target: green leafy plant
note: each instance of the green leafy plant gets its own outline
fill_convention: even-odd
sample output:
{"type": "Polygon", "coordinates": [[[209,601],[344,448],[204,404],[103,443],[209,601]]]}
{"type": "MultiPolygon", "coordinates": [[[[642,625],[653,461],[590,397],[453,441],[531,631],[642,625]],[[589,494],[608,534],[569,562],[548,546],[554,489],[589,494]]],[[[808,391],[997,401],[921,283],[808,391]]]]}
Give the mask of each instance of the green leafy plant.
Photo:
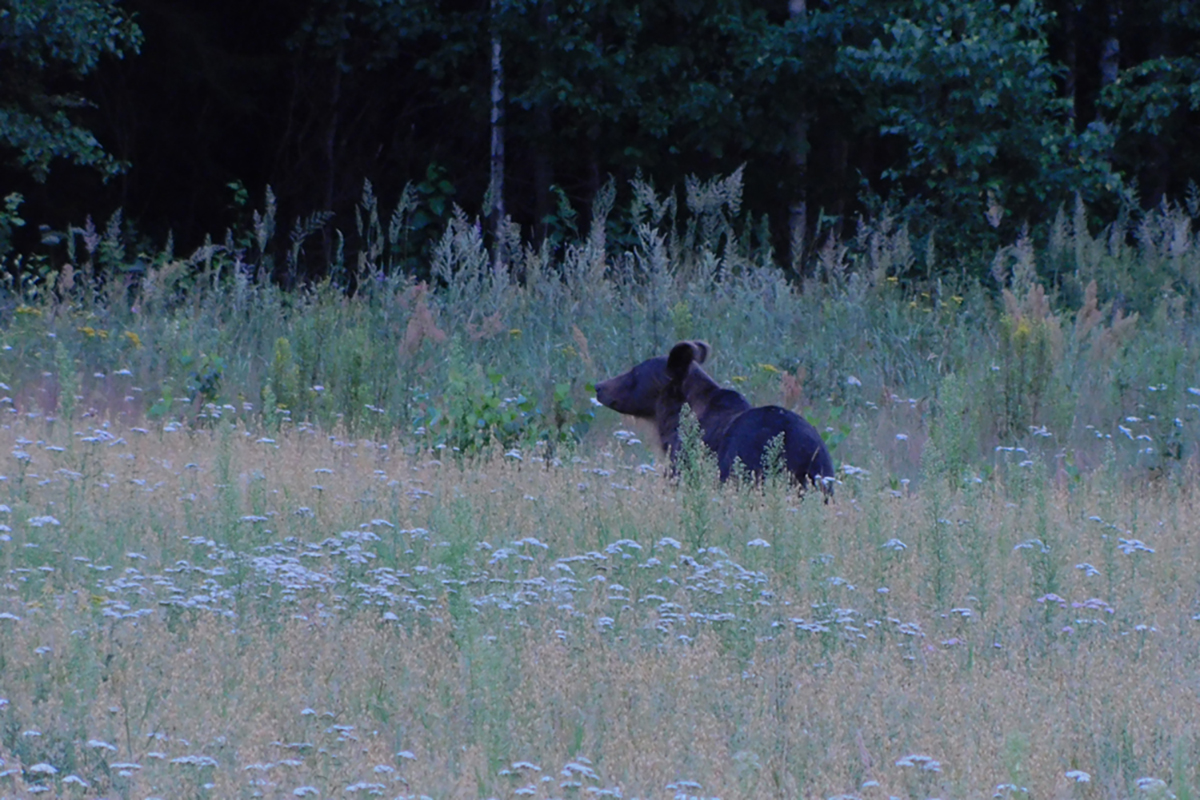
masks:
{"type": "Polygon", "coordinates": [[[60,87],[83,78],[95,70],[104,56],[122,57],[139,51],[143,38],[139,26],[112,0],[13,0],[0,13],[0,67],[7,76],[5,93],[0,99],[0,145],[15,152],[15,162],[39,181],[45,181],[54,158],[65,158],[78,165],[95,168],[107,178],[123,170],[127,166],[107,153],[91,131],[77,123],[77,110],[92,105],[85,98],[63,92],[60,87]]]}
{"type": "Polygon", "coordinates": [[[161,420],[167,417],[170,413],[173,405],[174,397],[174,393],[169,385],[163,385],[161,392],[161,396],[147,409],[147,415],[150,419],[157,420],[161,420]]]}
{"type": "Polygon", "coordinates": [[[444,410],[435,410],[426,423],[437,444],[449,447],[452,451],[466,455],[482,452],[494,443],[506,448],[518,444],[525,429],[524,419],[534,408],[533,402],[522,396],[506,398],[500,388],[504,376],[492,370],[485,375],[481,367],[474,365],[463,372],[451,372],[449,389],[445,396],[444,410]]]}
{"type": "Polygon", "coordinates": [[[1000,435],[1022,432],[1037,421],[1053,374],[1055,361],[1062,348],[1062,337],[1058,318],[1052,314],[1042,286],[1033,285],[1021,300],[1008,290],[1004,291],[1005,311],[1000,320],[1000,392],[1003,400],[1002,413],[998,420],[1000,435]]]}
{"type": "Polygon", "coordinates": [[[14,192],[4,196],[4,206],[0,213],[0,258],[6,256],[12,249],[12,236],[14,228],[19,228],[25,226],[25,220],[19,215],[19,207],[24,201],[24,197],[20,193],[14,192]]]}
{"type": "Polygon", "coordinates": [[[79,377],[76,365],[68,350],[62,341],[56,341],[54,358],[57,370],[59,395],[58,400],[58,407],[59,415],[69,427],[73,418],[76,404],[76,396],[79,389],[79,377]]]}
{"type": "Polygon", "coordinates": [[[190,400],[194,403],[206,404],[216,402],[219,398],[226,366],[223,358],[219,356],[210,356],[202,353],[197,357],[186,353],[180,360],[183,367],[188,370],[186,386],[190,400]]]}
{"type": "Polygon", "coordinates": [[[935,212],[923,220],[940,224],[939,242],[959,252],[998,244],[994,230],[1049,214],[1070,190],[1095,200],[1119,186],[1119,177],[1109,171],[1105,155],[1112,139],[1101,125],[1077,132],[1069,101],[1058,96],[1055,84],[1056,69],[1047,57],[1051,16],[1041,4],[1027,0],[1004,6],[982,2],[942,3],[917,0],[908,12],[884,23],[885,34],[866,47],[846,46],[839,64],[868,99],[865,112],[885,140],[892,139],[907,153],[884,170],[877,191],[902,198],[913,207],[935,212]]]}
{"type": "Polygon", "coordinates": [[[551,455],[559,446],[571,447],[581,439],[593,418],[590,407],[577,402],[571,381],[552,384],[542,403],[522,392],[505,390],[506,377],[499,371],[466,361],[462,342],[455,338],[450,344],[448,383],[439,400],[434,400],[426,393],[418,392],[426,402],[413,419],[416,429],[425,436],[433,447],[446,448],[463,456],[480,454],[497,445],[505,450],[522,447],[541,446],[551,455]]]}
{"type": "Polygon", "coordinates": [[[591,410],[583,410],[573,401],[570,383],[555,383],[545,407],[520,392],[508,397],[503,389],[504,375],[494,370],[485,372],[478,364],[459,372],[451,372],[450,385],[441,404],[431,406],[414,420],[436,447],[444,447],[461,455],[474,455],[487,452],[493,445],[506,449],[543,445],[551,455],[559,446],[571,447],[579,441],[593,417],[591,410]]]}
{"type": "Polygon", "coordinates": [[[705,444],[698,419],[688,404],[684,404],[680,413],[679,430],[679,443],[673,466],[678,475],[681,488],[683,513],[681,521],[685,539],[691,548],[696,549],[703,546],[712,526],[713,517],[712,504],[712,495],[718,481],[718,470],[715,453],[705,444]]]}

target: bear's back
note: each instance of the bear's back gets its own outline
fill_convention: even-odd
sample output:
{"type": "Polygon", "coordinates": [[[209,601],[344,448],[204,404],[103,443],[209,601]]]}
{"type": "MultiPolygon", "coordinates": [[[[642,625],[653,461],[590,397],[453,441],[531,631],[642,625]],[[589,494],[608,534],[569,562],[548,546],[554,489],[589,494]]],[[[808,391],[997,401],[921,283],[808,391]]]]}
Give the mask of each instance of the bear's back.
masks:
{"type": "Polygon", "coordinates": [[[833,476],[834,472],[831,456],[817,430],[801,416],[779,406],[763,406],[744,410],[730,421],[716,449],[722,480],[727,479],[732,469],[735,459],[740,459],[747,469],[755,473],[761,473],[763,466],[763,454],[770,442],[782,432],[785,436],[783,456],[788,470],[802,483],[809,482],[820,486],[822,478],[833,476]]]}

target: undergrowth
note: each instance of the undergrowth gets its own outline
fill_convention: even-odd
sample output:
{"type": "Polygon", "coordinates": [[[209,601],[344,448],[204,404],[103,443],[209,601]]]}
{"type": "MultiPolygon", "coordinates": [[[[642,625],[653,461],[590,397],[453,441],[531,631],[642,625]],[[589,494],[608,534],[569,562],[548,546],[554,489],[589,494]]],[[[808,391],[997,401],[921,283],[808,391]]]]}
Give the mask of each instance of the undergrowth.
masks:
{"type": "MultiPolygon", "coordinates": [[[[938,264],[936,241],[915,242],[892,217],[861,221],[852,239],[822,238],[804,276],[778,267],[740,208],[740,175],[687,183],[683,199],[638,180],[632,185],[635,238],[612,245],[607,238],[617,190],[610,183],[596,199],[587,230],[534,247],[510,224],[492,242],[478,222],[457,209],[433,253],[431,284],[413,282],[398,248],[415,200],[407,194],[388,225],[368,184],[355,231],[345,237],[334,279],[289,291],[267,281],[266,242],[277,233],[271,196],[249,226],[190,254],[135,252],[118,215],[101,229],[90,223],[58,234],[56,250],[10,259],[0,299],[0,375],[11,411],[56,418],[84,413],[137,424],[207,426],[230,418],[270,432],[305,422],[367,436],[398,432],[409,447],[462,453],[540,444],[551,451],[612,430],[616,417],[591,405],[592,384],[688,337],[705,337],[716,347],[711,372],[758,403],[781,403],[804,413],[821,429],[840,463],[877,466],[900,479],[916,479],[926,439],[949,435],[947,462],[959,482],[1037,457],[1060,481],[1101,466],[1110,445],[1121,468],[1149,477],[1177,474],[1192,460],[1200,422],[1195,314],[1200,280],[1200,255],[1191,226],[1199,209],[1167,205],[1142,215],[1129,210],[1097,232],[1081,203],[1060,212],[1042,246],[1025,237],[991,255],[986,284],[961,277],[981,270],[938,264]]],[[[299,222],[293,237],[298,249],[312,232],[299,222]]]]}

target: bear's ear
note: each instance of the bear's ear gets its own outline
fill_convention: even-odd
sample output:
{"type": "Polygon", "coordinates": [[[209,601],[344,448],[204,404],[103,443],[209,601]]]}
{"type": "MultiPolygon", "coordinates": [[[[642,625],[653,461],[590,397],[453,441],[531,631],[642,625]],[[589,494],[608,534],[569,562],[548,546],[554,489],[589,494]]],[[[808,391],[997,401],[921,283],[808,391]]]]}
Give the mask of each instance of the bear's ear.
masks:
{"type": "Polygon", "coordinates": [[[673,347],[668,357],[667,364],[667,375],[672,380],[682,380],[687,374],[688,369],[692,362],[702,362],[707,356],[708,346],[701,342],[680,342],[673,347]]]}
{"type": "Polygon", "coordinates": [[[711,351],[711,347],[707,342],[700,340],[693,340],[691,344],[695,353],[694,362],[701,364],[705,362],[711,351]]]}

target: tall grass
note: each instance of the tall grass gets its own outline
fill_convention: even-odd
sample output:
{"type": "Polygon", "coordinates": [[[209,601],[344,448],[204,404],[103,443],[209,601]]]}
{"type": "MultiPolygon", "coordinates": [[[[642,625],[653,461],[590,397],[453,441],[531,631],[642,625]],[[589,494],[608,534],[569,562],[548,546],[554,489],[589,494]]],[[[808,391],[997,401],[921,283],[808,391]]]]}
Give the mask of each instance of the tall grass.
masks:
{"type": "Polygon", "coordinates": [[[1190,711],[1200,643],[1193,577],[1199,558],[1192,491],[1090,482],[1068,492],[1033,474],[1026,485],[996,481],[951,492],[893,490],[882,477],[850,477],[832,506],[769,483],[763,492],[710,491],[699,517],[688,493],[654,472],[620,442],[558,465],[515,454],[463,465],[404,455],[394,441],[347,440],[306,428],[267,438],[223,422],[208,431],[66,428],[16,419],[0,431],[5,461],[1,499],[0,787],[20,797],[41,786],[63,796],[465,796],[584,797],[589,789],[625,796],[974,796],[982,794],[1132,796],[1140,779],[1165,781],[1178,797],[1195,789],[1200,746],[1190,711]]]}
{"type": "MultiPolygon", "coordinates": [[[[3,796],[674,796],[701,797],[1194,796],[1200,747],[1190,712],[1198,655],[1194,487],[1200,396],[1194,303],[1200,271],[1190,209],[1167,207],[1092,231],[1082,207],[1060,215],[1044,247],[1023,238],[989,257],[989,284],[953,277],[937,263],[936,243],[915,243],[889,218],[863,222],[852,240],[821,239],[806,278],[776,269],[754,222],[740,216],[738,177],[688,184],[682,200],[636,183],[628,237],[610,237],[615,190],[600,198],[586,233],[533,249],[510,227],[496,247],[460,212],[432,252],[432,287],[401,274],[405,210],[386,228],[370,194],[360,217],[361,248],[342,246],[337,280],[288,292],[260,279],[274,222],[269,202],[243,245],[237,233],[188,257],[132,255],[119,223],[69,232],[67,260],[37,279],[7,282],[0,342],[0,786],[3,796]],[[757,491],[718,487],[702,463],[669,480],[644,432],[589,404],[591,382],[698,335],[714,343],[713,374],[755,400],[801,409],[825,434],[841,469],[831,505],[768,480],[757,491]]],[[[295,226],[295,259],[313,220],[295,226]]]]}
{"type": "Polygon", "coordinates": [[[423,433],[423,443],[462,443],[453,426],[516,430],[510,438],[579,440],[591,426],[588,385],[688,337],[707,337],[715,346],[714,374],[760,403],[785,402],[809,414],[835,445],[837,459],[859,466],[876,457],[901,478],[916,478],[924,441],[941,424],[957,430],[945,454],[957,472],[996,469],[998,445],[1042,454],[1056,475],[1097,468],[1111,435],[1118,463],[1143,473],[1174,473],[1194,455],[1199,377],[1195,319],[1200,259],[1191,225],[1198,209],[1169,206],[1141,215],[1128,212],[1096,234],[1082,206],[1059,214],[1042,249],[1025,237],[989,257],[987,285],[962,277],[986,271],[966,263],[951,271],[937,261],[936,242],[915,243],[890,217],[861,222],[853,240],[821,239],[808,278],[775,267],[754,222],[740,213],[740,175],[724,179],[689,183],[682,197],[635,182],[627,235],[611,237],[615,189],[609,185],[593,205],[593,219],[578,239],[532,248],[511,225],[495,247],[486,242],[478,223],[459,210],[432,251],[432,289],[397,269],[409,198],[387,224],[370,187],[364,195],[357,248],[343,247],[343,278],[288,292],[262,280],[264,244],[275,228],[271,199],[252,230],[180,259],[171,252],[133,256],[119,224],[68,231],[58,267],[41,279],[10,280],[2,304],[0,375],[17,410],[53,416],[76,410],[120,420],[203,424],[232,417],[270,431],[304,422],[375,435],[423,433]]]}

